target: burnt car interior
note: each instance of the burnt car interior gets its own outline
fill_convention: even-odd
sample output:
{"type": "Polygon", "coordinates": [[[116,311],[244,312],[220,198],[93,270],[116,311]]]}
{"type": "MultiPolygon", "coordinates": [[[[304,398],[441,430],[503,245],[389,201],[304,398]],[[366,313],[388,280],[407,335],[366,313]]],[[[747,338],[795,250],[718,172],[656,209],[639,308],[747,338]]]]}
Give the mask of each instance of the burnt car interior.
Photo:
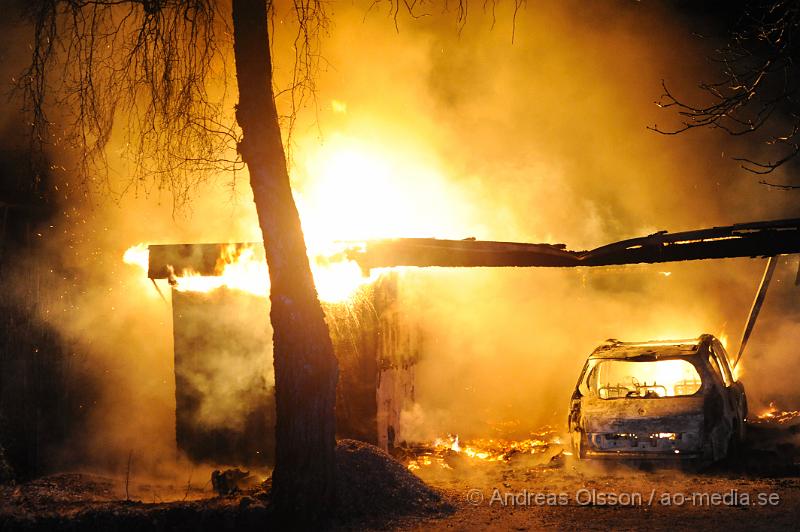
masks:
{"type": "Polygon", "coordinates": [[[674,359],[651,361],[641,361],[636,358],[623,360],[601,360],[589,371],[586,382],[588,390],[603,399],[634,398],[652,398],[687,396],[695,394],[700,389],[702,382],[699,374],[694,366],[686,360],[674,359]]]}

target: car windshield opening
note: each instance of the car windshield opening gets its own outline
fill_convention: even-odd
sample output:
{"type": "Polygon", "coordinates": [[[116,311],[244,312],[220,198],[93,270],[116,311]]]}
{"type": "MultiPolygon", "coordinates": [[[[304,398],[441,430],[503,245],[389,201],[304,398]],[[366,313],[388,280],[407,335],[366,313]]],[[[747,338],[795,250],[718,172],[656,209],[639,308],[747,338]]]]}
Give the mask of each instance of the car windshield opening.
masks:
{"type": "Polygon", "coordinates": [[[694,395],[701,387],[701,378],[693,364],[683,359],[671,359],[654,361],[616,360],[601,360],[589,373],[586,384],[590,391],[603,399],[630,398],[655,398],[694,395]]]}

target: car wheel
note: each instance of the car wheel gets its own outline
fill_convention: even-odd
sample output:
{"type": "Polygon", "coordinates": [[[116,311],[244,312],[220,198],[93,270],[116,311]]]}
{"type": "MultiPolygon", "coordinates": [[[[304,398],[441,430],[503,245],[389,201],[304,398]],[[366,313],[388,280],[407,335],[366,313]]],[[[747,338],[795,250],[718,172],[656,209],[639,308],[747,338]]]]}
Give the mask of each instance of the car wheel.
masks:
{"type": "Polygon", "coordinates": [[[582,460],[586,458],[587,438],[584,432],[580,429],[576,429],[571,433],[572,437],[571,444],[573,455],[577,458],[582,460]]]}

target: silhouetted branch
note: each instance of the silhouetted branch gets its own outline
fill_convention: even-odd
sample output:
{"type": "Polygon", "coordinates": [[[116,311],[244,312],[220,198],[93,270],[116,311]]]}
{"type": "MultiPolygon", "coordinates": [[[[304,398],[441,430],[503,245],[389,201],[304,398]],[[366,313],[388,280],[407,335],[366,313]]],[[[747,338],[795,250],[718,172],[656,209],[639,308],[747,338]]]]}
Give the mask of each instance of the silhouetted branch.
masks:
{"type": "Polygon", "coordinates": [[[181,207],[193,187],[221,170],[236,170],[243,167],[235,155],[239,133],[232,119],[225,114],[226,80],[211,75],[225,63],[218,48],[224,18],[219,16],[215,0],[35,0],[27,10],[34,24],[32,61],[18,81],[30,119],[31,138],[40,152],[48,145],[67,144],[77,150],[79,180],[87,190],[100,186],[117,195],[129,190],[172,190],[176,207],[181,207]],[[114,190],[109,180],[106,148],[117,126],[123,138],[122,154],[133,163],[133,172],[122,190],[114,190]],[[57,129],[45,110],[58,108],[57,129]],[[114,118],[121,118],[125,121],[116,125],[114,118]]]}
{"type": "Polygon", "coordinates": [[[760,184],[773,188],[784,190],[796,190],[800,189],[800,185],[789,185],[777,184],[769,182],[765,180],[760,180],[759,183],[760,184]]]}
{"type": "Polygon", "coordinates": [[[675,109],[680,119],[680,125],[669,130],[655,125],[648,129],[667,135],[675,135],[691,129],[707,127],[720,129],[734,137],[761,132],[766,144],[786,146],[785,154],[773,161],[757,161],[746,158],[738,158],[744,168],[757,174],[769,173],[795,157],[799,151],[797,103],[793,100],[798,90],[798,75],[794,59],[798,48],[795,42],[800,28],[800,2],[796,0],[783,0],[776,2],[760,2],[752,5],[746,15],[740,30],[734,32],[727,46],[717,51],[712,61],[720,67],[720,77],[717,81],[700,83],[699,88],[707,97],[707,103],[693,104],[677,97],[662,80],[663,94],[657,103],[660,107],[675,109]]]}
{"type": "MultiPolygon", "coordinates": [[[[389,15],[395,24],[395,28],[399,33],[399,23],[400,15],[404,14],[414,20],[430,16],[434,7],[438,5],[440,13],[454,13],[457,32],[461,33],[467,23],[470,12],[470,0],[456,0],[453,4],[448,0],[441,2],[434,0],[373,0],[369,5],[365,13],[364,18],[379,6],[389,4],[389,15]]],[[[511,42],[515,41],[517,19],[520,9],[527,5],[527,0],[510,0],[512,7],[511,21],[512,25],[511,32],[511,42]]],[[[484,13],[488,13],[491,17],[491,28],[494,29],[496,21],[496,9],[500,0],[483,0],[481,6],[484,13]]]]}

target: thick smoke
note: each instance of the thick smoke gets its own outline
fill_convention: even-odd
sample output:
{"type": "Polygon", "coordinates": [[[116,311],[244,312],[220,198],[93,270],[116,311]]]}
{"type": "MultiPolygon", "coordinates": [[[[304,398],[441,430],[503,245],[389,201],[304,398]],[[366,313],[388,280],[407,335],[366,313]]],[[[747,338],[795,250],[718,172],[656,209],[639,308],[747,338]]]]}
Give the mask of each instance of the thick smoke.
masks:
{"type": "MultiPolygon", "coordinates": [[[[645,126],[674,124],[676,117],[654,105],[665,78],[673,89],[692,95],[694,83],[708,75],[708,44],[657,7],[608,2],[585,10],[585,4],[544,3],[518,14],[514,44],[510,44],[510,13],[498,10],[496,23],[479,13],[458,33],[449,14],[402,22],[398,36],[390,38],[391,21],[367,19],[357,37],[380,44],[360,47],[351,29],[359,12],[349,12],[336,26],[329,52],[336,70],[321,90],[348,104],[346,115],[331,112],[323,131],[379,139],[412,161],[421,158],[436,160],[449,191],[438,208],[452,216],[441,230],[408,235],[488,238],[537,242],[563,242],[578,250],[667,228],[673,231],[798,215],[792,196],[763,187],[729,158],[746,147],[712,131],[697,131],[675,138],[648,131],[645,126]]],[[[409,437],[431,438],[448,432],[487,435],[499,428],[525,432],[546,423],[563,424],[568,397],[587,354],[606,337],[635,340],[693,337],[705,332],[726,336],[734,353],[764,265],[762,260],[735,259],[718,261],[566,271],[529,270],[419,271],[407,273],[403,282],[418,294],[408,311],[419,315],[427,342],[424,360],[416,372],[418,405],[409,413],[409,437]]],[[[794,384],[766,377],[789,361],[780,345],[791,346],[793,258],[784,260],[744,361],[744,373],[755,411],[769,400],[793,395],[794,384]]],[[[427,218],[437,207],[427,198],[406,204],[407,218],[427,218]]]]}
{"type": "MultiPolygon", "coordinates": [[[[607,1],[594,3],[539,1],[518,12],[512,40],[511,6],[500,4],[495,15],[475,10],[460,29],[455,14],[432,9],[429,17],[393,19],[389,13],[362,5],[333,5],[330,33],[323,36],[324,63],[317,75],[316,108],[300,109],[292,138],[293,174],[305,230],[345,239],[386,236],[425,236],[564,243],[576,250],[665,229],[672,231],[799,215],[793,195],[766,189],[728,157],[742,146],[710,131],[668,138],[645,129],[675,119],[655,106],[663,79],[687,91],[708,72],[707,46],[660,6],[607,1]],[[342,180],[327,174],[331,160],[318,154],[349,149],[367,156],[342,159],[342,180]]],[[[402,277],[408,312],[416,315],[426,340],[424,357],[416,372],[417,405],[407,414],[406,437],[429,438],[446,433],[494,435],[498,428],[521,435],[546,423],[563,424],[568,398],[586,355],[606,337],[637,340],[726,333],[734,351],[763,267],[763,261],[738,259],[589,270],[505,269],[406,271],[402,277]]],[[[64,307],[47,315],[68,341],[82,345],[85,369],[104,390],[92,408],[90,430],[81,445],[89,459],[104,467],[122,467],[131,449],[155,470],[174,462],[174,375],[169,294],[164,302],[140,270],[120,262],[125,249],[140,242],[163,243],[251,241],[260,237],[244,174],[231,189],[229,175],[220,175],[214,183],[197,187],[188,209],[175,214],[168,192],[123,196],[115,202],[103,195],[65,198],[61,216],[43,237],[42,251],[73,279],[63,286],[64,307]]],[[[783,377],[797,333],[793,258],[783,260],[745,360],[745,382],[754,405],[797,398],[793,383],[783,377]]],[[[286,80],[294,58],[287,43],[294,35],[277,23],[277,78],[286,80]]],[[[112,155],[110,177],[113,190],[121,190],[130,168],[112,155]]],[[[80,177],[63,175],[60,186],[69,188],[80,177]]],[[[264,327],[265,314],[252,315],[253,327],[264,327]]],[[[278,102],[288,112],[288,99],[278,102]]]]}

